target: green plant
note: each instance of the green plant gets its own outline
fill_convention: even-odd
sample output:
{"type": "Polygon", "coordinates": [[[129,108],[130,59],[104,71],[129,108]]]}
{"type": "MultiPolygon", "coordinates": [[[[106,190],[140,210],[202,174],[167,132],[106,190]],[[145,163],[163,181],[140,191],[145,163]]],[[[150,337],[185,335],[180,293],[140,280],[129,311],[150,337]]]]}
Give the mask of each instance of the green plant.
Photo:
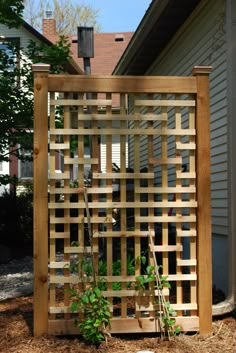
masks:
{"type": "Polygon", "coordinates": [[[164,331],[168,333],[171,336],[173,336],[179,333],[180,333],[180,326],[175,326],[176,322],[176,321],[174,317],[176,314],[175,310],[172,309],[169,301],[166,301],[165,304],[166,313],[162,315],[161,319],[162,319],[164,331]]]}
{"type": "Polygon", "coordinates": [[[141,289],[143,290],[147,289],[147,285],[152,282],[154,282],[155,278],[153,271],[154,271],[154,266],[150,266],[150,265],[146,267],[146,274],[144,275],[140,275],[136,276],[136,280],[135,289],[137,290],[141,289]]]}
{"type": "Polygon", "coordinates": [[[30,252],[32,248],[33,236],[33,194],[32,189],[29,185],[25,191],[18,195],[13,192],[6,192],[0,196],[0,243],[4,244],[8,246],[13,249],[23,248],[30,252]]]}
{"type": "Polygon", "coordinates": [[[76,320],[75,323],[79,329],[84,339],[97,346],[103,341],[106,340],[109,335],[108,331],[110,327],[110,313],[108,309],[109,305],[110,305],[109,301],[105,298],[103,296],[100,289],[92,284],[88,284],[83,292],[78,292],[72,289],[70,297],[73,299],[71,306],[71,311],[73,312],[78,311],[83,313],[83,320],[81,321],[76,320]]]}
{"type": "MultiPolygon", "coordinates": [[[[121,261],[122,260],[118,259],[112,263],[112,272],[114,276],[120,276],[121,274],[121,261]]],[[[135,271],[135,267],[134,264],[135,262],[133,258],[131,258],[128,254],[127,259],[127,275],[133,275],[135,271]]],[[[121,290],[121,283],[119,282],[113,282],[112,287],[113,290],[116,291],[121,290]]],[[[131,284],[130,282],[126,282],[127,288],[130,288],[131,284]]]]}
{"type": "MultiPolygon", "coordinates": [[[[165,300],[165,297],[162,291],[165,287],[169,289],[172,287],[168,281],[168,275],[160,275],[160,270],[162,267],[157,265],[154,260],[155,266],[149,265],[146,266],[145,273],[140,275],[136,276],[135,290],[141,290],[143,291],[148,289],[150,283],[153,283],[153,288],[158,290],[158,298],[155,303],[159,306],[159,310],[155,311],[158,317],[158,321],[162,323],[161,329],[163,329],[165,334],[167,334],[169,338],[174,335],[178,334],[180,331],[180,326],[175,327],[176,321],[174,317],[176,313],[171,307],[170,302],[165,300]]],[[[140,264],[145,265],[147,261],[145,254],[141,256],[136,258],[136,266],[139,266],[140,264]]]]}
{"type": "MultiPolygon", "coordinates": [[[[75,320],[75,324],[79,329],[84,339],[97,346],[103,341],[106,340],[109,335],[108,331],[110,326],[110,321],[109,302],[102,294],[102,290],[106,290],[106,285],[105,280],[101,277],[96,277],[92,263],[89,259],[91,255],[86,253],[81,259],[68,267],[71,272],[78,273],[80,278],[82,279],[82,290],[78,290],[77,288],[69,288],[70,298],[72,299],[71,308],[71,312],[78,312],[82,313],[82,320],[75,320]],[[88,282],[92,276],[93,282],[88,282]]],[[[99,264],[100,275],[104,270],[104,263],[99,261],[100,265],[99,264]]],[[[78,242],[73,242],[73,246],[78,246],[78,242]]]]}
{"type": "MultiPolygon", "coordinates": [[[[82,320],[75,320],[75,324],[79,329],[84,339],[97,346],[104,340],[107,340],[107,336],[109,335],[110,321],[110,316],[109,307],[110,303],[102,294],[101,290],[104,286],[104,282],[103,278],[97,276],[94,264],[93,249],[93,239],[88,202],[87,191],[85,187],[84,192],[84,196],[86,208],[86,212],[88,223],[88,229],[90,252],[84,252],[82,259],[80,260],[68,269],[79,272],[79,276],[82,280],[82,290],[73,288],[69,290],[72,301],[71,306],[71,312],[79,312],[82,316],[82,320]]],[[[79,246],[78,242],[73,242],[73,246],[79,246]]],[[[100,269],[104,271],[104,266],[100,269]]]]}
{"type": "MultiPolygon", "coordinates": [[[[19,38],[8,38],[4,39],[0,53],[0,70],[1,74],[0,85],[0,122],[1,126],[0,137],[0,162],[9,162],[16,157],[23,162],[28,162],[33,160],[33,136],[32,132],[33,126],[33,104],[34,92],[32,64],[41,62],[50,64],[50,73],[57,73],[61,72],[70,58],[70,45],[66,38],[61,36],[57,43],[51,45],[45,44],[39,44],[32,40],[24,47],[20,46],[19,38]]],[[[19,0],[0,0],[0,22],[11,27],[17,27],[23,23],[20,17],[23,12],[23,1],[19,0]]],[[[4,185],[11,184],[16,185],[17,178],[4,174],[0,174],[0,184],[4,185]]],[[[57,115],[57,119],[62,117],[57,115]]]]}

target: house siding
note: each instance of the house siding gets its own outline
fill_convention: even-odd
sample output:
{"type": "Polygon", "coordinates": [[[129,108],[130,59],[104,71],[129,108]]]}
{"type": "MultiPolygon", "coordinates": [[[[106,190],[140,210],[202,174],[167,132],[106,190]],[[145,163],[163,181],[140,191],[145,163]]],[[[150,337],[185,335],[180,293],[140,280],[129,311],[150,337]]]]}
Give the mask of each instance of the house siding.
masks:
{"type": "MultiPolygon", "coordinates": [[[[114,135],[112,139],[112,163],[115,163],[119,168],[120,166],[120,137],[116,135],[114,135]]],[[[100,147],[101,153],[101,170],[102,172],[106,172],[106,138],[105,136],[101,136],[101,143],[100,147]]],[[[128,167],[128,158],[126,158],[126,167],[128,167]]],[[[128,151],[128,143],[126,143],[126,151],[128,151]]],[[[126,155],[127,157],[127,152],[126,155]]]]}
{"type": "Polygon", "coordinates": [[[236,98],[236,48],[235,44],[236,32],[236,2],[228,0],[227,3],[227,36],[228,40],[227,51],[227,59],[228,74],[227,78],[228,86],[227,91],[229,118],[229,132],[230,154],[230,187],[229,200],[231,216],[230,223],[231,221],[231,231],[229,235],[229,250],[230,248],[229,255],[230,270],[231,290],[234,295],[233,297],[235,303],[236,293],[236,259],[235,255],[236,243],[236,219],[235,215],[236,205],[236,159],[235,155],[236,151],[236,141],[235,137],[236,125],[236,104],[235,106],[236,98]]]}
{"type": "Polygon", "coordinates": [[[157,59],[153,66],[149,69],[148,74],[153,75],[189,75],[193,67],[197,65],[211,65],[213,68],[210,78],[210,102],[211,122],[210,126],[211,134],[211,175],[212,187],[211,191],[212,207],[212,229],[214,234],[224,235],[228,235],[228,184],[229,180],[228,169],[228,145],[227,108],[227,98],[226,94],[227,84],[227,75],[225,21],[225,0],[216,1],[210,0],[202,3],[178,32],[173,39],[157,59]]]}
{"type": "MultiPolygon", "coordinates": [[[[210,114],[211,150],[211,204],[212,208],[213,258],[213,283],[216,287],[222,289],[227,295],[229,288],[229,284],[227,275],[229,263],[225,259],[230,256],[229,241],[231,229],[231,210],[229,206],[231,196],[229,191],[231,186],[230,177],[230,157],[229,136],[230,132],[229,123],[230,116],[228,90],[228,55],[227,51],[228,45],[227,24],[232,18],[227,18],[226,7],[227,1],[223,0],[216,1],[212,0],[202,1],[192,14],[156,59],[145,75],[170,76],[190,76],[193,66],[210,65],[213,69],[210,75],[210,114]]],[[[155,155],[158,156],[158,149],[159,143],[156,139],[155,146],[155,155]]],[[[130,149],[130,161],[132,161],[132,143],[130,149]]],[[[171,140],[167,151],[171,154],[171,140]]],[[[173,173],[169,168],[169,174],[173,173]]],[[[158,184],[158,177],[155,183],[158,184]]]]}
{"type": "Polygon", "coordinates": [[[29,43],[30,40],[40,43],[34,36],[23,27],[15,28],[9,28],[6,26],[2,24],[0,24],[0,36],[2,36],[8,38],[19,38],[20,40],[20,45],[22,48],[26,48],[29,43]]]}
{"type": "MultiPolygon", "coordinates": [[[[2,161],[4,162],[0,162],[0,175],[9,174],[9,164],[10,163],[2,161]]],[[[9,184],[7,185],[0,185],[0,196],[7,190],[9,190],[9,184]]]]}
{"type": "MultiPolygon", "coordinates": [[[[2,24],[0,24],[0,35],[3,39],[14,38],[19,40],[19,44],[22,49],[26,49],[30,41],[31,40],[32,40],[40,45],[40,41],[36,39],[33,35],[22,26],[18,28],[9,28],[6,26],[2,24]]],[[[11,163],[5,162],[8,166],[6,174],[10,174],[12,176],[21,177],[20,173],[19,162],[17,158],[13,156],[11,156],[11,163]]],[[[26,56],[23,55],[24,60],[27,60],[26,56]]]]}

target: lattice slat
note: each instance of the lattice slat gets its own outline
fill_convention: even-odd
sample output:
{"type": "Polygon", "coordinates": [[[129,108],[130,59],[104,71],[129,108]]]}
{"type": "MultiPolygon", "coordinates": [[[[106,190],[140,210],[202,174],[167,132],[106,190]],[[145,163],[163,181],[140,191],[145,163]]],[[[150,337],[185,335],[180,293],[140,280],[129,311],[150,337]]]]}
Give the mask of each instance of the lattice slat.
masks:
{"type": "MultiPolygon", "coordinates": [[[[121,94],[119,98],[119,114],[114,114],[112,106],[112,93],[106,93],[106,99],[98,99],[95,93],[84,100],[84,94],[78,94],[79,99],[51,99],[51,111],[59,105],[64,108],[64,126],[55,129],[55,123],[51,123],[50,135],[51,139],[50,148],[54,169],[50,168],[50,177],[52,181],[50,189],[51,194],[49,203],[52,245],[58,239],[64,239],[64,261],[55,262],[55,247],[51,247],[52,253],[50,261],[51,269],[50,283],[51,291],[55,295],[55,285],[63,285],[64,289],[77,284],[79,289],[83,289],[83,277],[81,273],[70,275],[71,255],[75,256],[78,262],[84,261],[84,255],[88,260],[92,250],[93,263],[99,276],[98,255],[101,251],[106,269],[102,276],[106,283],[105,295],[110,299],[112,316],[120,315],[121,319],[126,319],[128,314],[128,298],[135,298],[131,312],[139,319],[148,312],[151,317],[155,316],[155,292],[154,283],[149,285],[149,294],[145,296],[146,305],[142,304],[144,298],[131,288],[136,276],[142,273],[143,269],[136,259],[145,254],[150,264],[154,264],[152,254],[146,251],[148,234],[152,235],[156,243],[153,248],[156,253],[164,274],[168,274],[169,281],[173,284],[171,291],[166,293],[179,315],[188,310],[196,313],[196,210],[197,206],[195,180],[196,176],[194,156],[196,151],[194,116],[195,99],[181,99],[180,95],[167,100],[167,95],[162,95],[159,100],[153,95],[149,95],[150,100],[137,94],[134,97],[134,108],[129,116],[126,112],[127,95],[121,94]],[[119,136],[119,171],[114,171],[112,166],[113,158],[113,136],[119,136]],[[100,173],[99,136],[106,149],[106,169],[100,173]],[[89,198],[86,205],[83,195],[86,168],[91,170],[91,184],[86,189],[89,198]],[[55,151],[60,151],[63,156],[64,169],[62,173],[56,172],[55,159],[55,151]],[[86,229],[88,220],[92,227],[93,247],[88,246],[88,235],[86,229]],[[132,172],[127,170],[127,153],[133,153],[132,172]],[[186,247],[184,238],[190,243],[191,259],[183,257],[186,247]],[[71,138],[78,140],[78,150],[71,154],[71,138]],[[136,265],[132,273],[128,273],[128,260],[132,257],[136,265]],[[89,135],[90,154],[85,156],[85,137],[89,135]],[[185,299],[186,284],[191,281],[193,288],[189,286],[188,303],[185,299]],[[113,209],[117,210],[119,218],[113,226],[113,209]],[[71,185],[72,175],[78,181],[78,189],[71,185]],[[130,143],[133,152],[127,151],[127,139],[131,139],[130,143]],[[69,242],[77,239],[78,246],[70,246],[69,242]],[[73,114],[77,117],[77,122],[70,125],[73,114]],[[77,229],[78,236],[70,234],[73,227],[77,229]],[[65,235],[54,228],[63,226],[65,235]],[[87,206],[90,211],[90,219],[84,211],[87,206]],[[188,170],[182,171],[184,162],[188,164],[188,170]],[[55,270],[64,272],[64,276],[56,274],[55,270]],[[64,188],[56,188],[57,180],[64,188]],[[175,235],[169,233],[174,224],[175,235]],[[161,179],[156,186],[155,175],[161,179]],[[144,141],[146,145],[146,152],[142,152],[144,141]],[[190,273],[185,273],[186,268],[191,268],[190,273]],[[70,106],[76,107],[70,114],[70,106]],[[158,137],[160,147],[155,146],[158,137]],[[74,167],[77,167],[77,174],[74,174],[74,167]],[[115,182],[119,189],[114,189],[115,182]],[[174,141],[169,143],[170,136],[174,141]],[[103,109],[98,111],[101,104],[103,109]],[[60,217],[55,215],[61,212],[60,217]]],[[[54,320],[62,312],[68,320],[70,313],[67,295],[64,300],[64,309],[61,303],[59,309],[55,308],[55,300],[52,295],[50,314],[54,320]]]]}
{"type": "MultiPolygon", "coordinates": [[[[198,216],[203,218],[201,209],[202,195],[197,194],[197,185],[202,185],[198,178],[199,138],[197,130],[198,106],[204,98],[198,99],[197,81],[194,77],[176,78],[149,78],[91,77],[50,76],[48,80],[50,114],[49,121],[49,184],[44,193],[44,203],[48,192],[47,208],[49,215],[49,292],[48,333],[59,334],[74,334],[79,332],[73,325],[74,318],[82,320],[84,314],[71,312],[68,288],[75,288],[80,292],[93,280],[91,265],[95,270],[97,277],[103,278],[103,294],[110,302],[111,332],[151,332],[160,329],[155,319],[158,294],[154,283],[149,283],[144,290],[135,290],[138,275],[145,275],[146,265],[161,264],[160,270],[171,284],[171,290],[164,289],[164,295],[177,313],[176,320],[183,330],[199,330],[198,312],[203,312],[199,308],[199,276],[205,277],[197,268],[205,268],[199,261],[199,236],[202,244],[203,234],[199,234],[198,216]],[[148,247],[148,237],[153,238],[153,252],[148,247]],[[141,259],[145,254],[147,262],[143,264],[141,259]]],[[[37,284],[47,282],[46,274],[41,277],[36,253],[36,293],[40,299],[37,284]]],[[[47,222],[43,219],[43,225],[39,224],[36,207],[36,246],[39,241],[39,229],[46,229],[47,222]]],[[[41,157],[37,149],[39,130],[36,125],[35,171],[41,157]]],[[[36,98],[36,121],[40,120],[36,98]]],[[[44,120],[48,119],[44,108],[44,120]]],[[[36,174],[36,186],[40,183],[36,174]]],[[[37,187],[36,199],[40,197],[37,187]]]]}

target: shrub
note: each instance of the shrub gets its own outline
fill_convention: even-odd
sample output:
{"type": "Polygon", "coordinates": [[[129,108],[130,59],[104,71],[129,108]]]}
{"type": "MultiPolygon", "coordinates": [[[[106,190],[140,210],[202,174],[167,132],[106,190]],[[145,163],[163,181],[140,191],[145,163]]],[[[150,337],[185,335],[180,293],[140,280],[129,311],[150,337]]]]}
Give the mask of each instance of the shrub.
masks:
{"type": "Polygon", "coordinates": [[[33,193],[31,188],[28,188],[18,196],[15,192],[5,192],[0,198],[0,243],[4,244],[11,248],[24,247],[32,246],[33,238],[33,207],[32,203],[33,197],[33,193]]]}

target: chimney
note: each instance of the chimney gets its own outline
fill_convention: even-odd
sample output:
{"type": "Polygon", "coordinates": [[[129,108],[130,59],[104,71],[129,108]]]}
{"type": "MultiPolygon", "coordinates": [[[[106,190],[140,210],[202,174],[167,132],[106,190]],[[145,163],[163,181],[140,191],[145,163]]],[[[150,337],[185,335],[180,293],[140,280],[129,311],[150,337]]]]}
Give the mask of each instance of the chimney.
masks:
{"type": "Polygon", "coordinates": [[[45,37],[49,37],[48,36],[57,34],[56,29],[56,22],[54,18],[53,19],[53,15],[52,11],[47,10],[45,14],[46,16],[47,17],[42,20],[42,32],[45,37]]]}
{"type": "Polygon", "coordinates": [[[52,14],[54,13],[50,10],[46,10],[45,13],[46,14],[46,18],[49,18],[47,19],[52,18],[53,18],[52,14]]]}

